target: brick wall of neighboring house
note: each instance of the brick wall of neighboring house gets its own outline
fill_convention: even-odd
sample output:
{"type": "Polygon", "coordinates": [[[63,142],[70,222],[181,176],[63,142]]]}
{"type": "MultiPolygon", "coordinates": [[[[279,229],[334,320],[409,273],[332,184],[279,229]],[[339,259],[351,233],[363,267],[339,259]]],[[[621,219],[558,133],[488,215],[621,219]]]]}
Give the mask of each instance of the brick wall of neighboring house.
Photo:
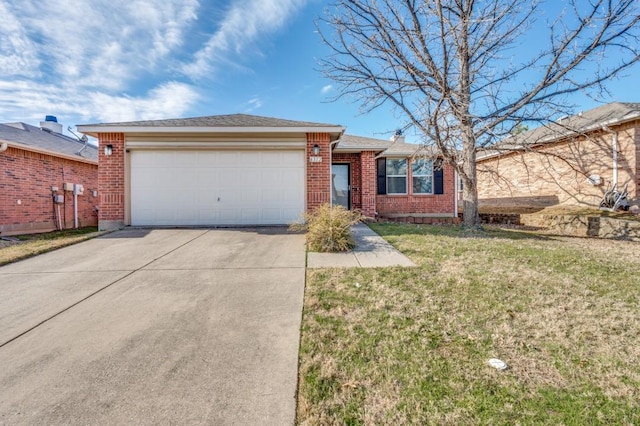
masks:
{"type": "Polygon", "coordinates": [[[377,213],[381,217],[414,216],[451,216],[455,215],[455,174],[454,169],[448,165],[444,165],[443,176],[443,194],[433,195],[412,195],[412,186],[411,167],[409,163],[407,180],[408,184],[408,194],[404,195],[376,195],[376,207],[377,213]]]}
{"type": "Polygon", "coordinates": [[[331,175],[330,135],[327,133],[308,133],[306,147],[306,167],[307,211],[311,211],[323,204],[331,202],[331,175]],[[311,162],[311,157],[316,157],[313,153],[313,148],[315,144],[319,145],[321,162],[311,162]]]}
{"type": "MultiPolygon", "coordinates": [[[[481,207],[496,207],[539,208],[554,204],[598,206],[613,177],[612,134],[599,130],[588,135],[546,145],[533,151],[511,154],[478,162],[478,194],[481,207]],[[587,178],[591,175],[600,175],[603,184],[596,186],[589,184],[587,178]]],[[[638,174],[640,146],[638,138],[640,122],[638,121],[610,128],[618,133],[618,184],[620,188],[629,182],[629,198],[637,202],[639,181],[638,174]]]]}
{"type": "Polygon", "coordinates": [[[332,164],[350,164],[351,204],[352,209],[362,210],[362,191],[361,158],[360,153],[334,153],[332,157],[332,164]]]}
{"type": "Polygon", "coordinates": [[[118,228],[123,226],[125,222],[125,144],[124,133],[99,133],[99,172],[98,183],[100,198],[99,223],[99,228],[105,230],[118,228]],[[112,145],[112,155],[106,156],[103,149],[108,145],[112,145]]]}
{"type": "Polygon", "coordinates": [[[10,147],[0,155],[0,235],[14,235],[23,233],[46,232],[57,229],[53,203],[51,186],[59,187],[58,194],[64,194],[64,204],[59,205],[63,228],[74,228],[74,199],[72,191],[63,191],[63,183],[75,183],[84,185],[84,194],[78,196],[78,221],[80,227],[97,225],[97,217],[94,208],[98,203],[98,198],[93,196],[93,191],[98,189],[98,165],[10,147]]]}

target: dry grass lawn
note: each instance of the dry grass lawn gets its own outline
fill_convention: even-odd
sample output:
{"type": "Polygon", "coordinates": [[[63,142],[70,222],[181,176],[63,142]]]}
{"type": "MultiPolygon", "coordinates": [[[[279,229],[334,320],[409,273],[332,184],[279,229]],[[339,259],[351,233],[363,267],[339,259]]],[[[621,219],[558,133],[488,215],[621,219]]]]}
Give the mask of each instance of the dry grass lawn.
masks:
{"type": "Polygon", "coordinates": [[[96,227],[83,228],[37,234],[31,234],[12,237],[20,241],[10,241],[0,240],[0,266],[30,257],[83,241],[102,234],[98,232],[96,227]]]}
{"type": "Polygon", "coordinates": [[[458,227],[380,224],[373,228],[420,266],[414,268],[347,269],[308,270],[300,356],[298,419],[299,424],[620,424],[640,424],[640,245],[631,242],[555,237],[488,228],[485,233],[468,236],[458,227]],[[503,372],[488,366],[489,358],[500,358],[510,366],[503,372]]]}

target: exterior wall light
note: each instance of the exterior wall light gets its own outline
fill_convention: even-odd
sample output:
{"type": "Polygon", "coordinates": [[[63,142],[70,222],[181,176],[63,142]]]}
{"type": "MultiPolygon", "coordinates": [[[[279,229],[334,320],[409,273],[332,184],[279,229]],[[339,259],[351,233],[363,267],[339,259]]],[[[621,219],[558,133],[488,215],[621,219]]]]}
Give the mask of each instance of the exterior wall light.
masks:
{"type": "Polygon", "coordinates": [[[315,144],[313,147],[313,154],[317,156],[320,152],[320,148],[318,144],[315,144]]]}
{"type": "Polygon", "coordinates": [[[104,155],[107,156],[111,156],[113,152],[113,145],[109,144],[110,145],[106,145],[104,149],[104,155]]]}

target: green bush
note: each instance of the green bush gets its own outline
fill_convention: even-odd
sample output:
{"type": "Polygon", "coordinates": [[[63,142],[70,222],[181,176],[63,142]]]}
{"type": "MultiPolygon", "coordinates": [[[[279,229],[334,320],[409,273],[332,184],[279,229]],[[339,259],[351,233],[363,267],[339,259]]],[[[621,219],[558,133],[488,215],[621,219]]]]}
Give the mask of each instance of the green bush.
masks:
{"type": "Polygon", "coordinates": [[[306,238],[308,249],[312,251],[325,252],[332,252],[347,251],[355,246],[355,242],[351,233],[350,227],[355,224],[361,221],[364,217],[360,212],[348,210],[341,206],[332,206],[329,204],[323,204],[312,212],[304,214],[304,219],[303,223],[294,224],[289,227],[293,230],[307,230],[306,238]]]}

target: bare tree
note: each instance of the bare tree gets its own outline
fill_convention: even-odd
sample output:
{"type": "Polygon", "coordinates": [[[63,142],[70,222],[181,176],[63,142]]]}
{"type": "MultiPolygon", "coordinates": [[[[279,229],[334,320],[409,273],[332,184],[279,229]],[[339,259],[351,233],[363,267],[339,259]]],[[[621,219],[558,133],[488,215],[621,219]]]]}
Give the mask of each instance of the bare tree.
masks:
{"type": "Polygon", "coordinates": [[[464,225],[471,227],[479,227],[478,200],[476,182],[476,154],[517,130],[525,123],[542,123],[570,110],[569,95],[578,92],[594,95],[605,94],[607,81],[640,60],[639,33],[640,12],[637,0],[549,0],[562,3],[562,13],[551,20],[544,19],[544,3],[539,0],[338,0],[317,25],[322,38],[333,53],[320,61],[321,68],[328,77],[339,83],[339,96],[355,97],[365,113],[390,102],[410,126],[418,130],[425,144],[435,145],[445,161],[456,169],[463,182],[464,225]],[[600,63],[605,56],[610,59],[605,67],[600,63]]]}

